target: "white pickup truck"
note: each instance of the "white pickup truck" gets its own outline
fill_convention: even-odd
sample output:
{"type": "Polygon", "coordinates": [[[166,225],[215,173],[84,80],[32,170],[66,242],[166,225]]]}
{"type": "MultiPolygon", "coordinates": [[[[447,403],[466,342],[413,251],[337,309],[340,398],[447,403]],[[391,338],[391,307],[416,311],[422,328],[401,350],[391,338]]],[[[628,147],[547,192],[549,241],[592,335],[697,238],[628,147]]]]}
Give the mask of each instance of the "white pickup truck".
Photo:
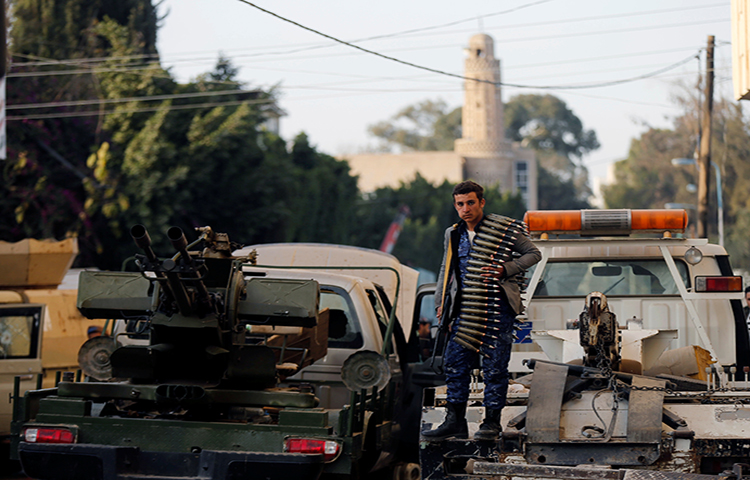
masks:
{"type": "MultiPolygon", "coordinates": [[[[632,478],[658,471],[662,478],[686,478],[685,474],[717,474],[734,467],[736,479],[743,476],[741,464],[750,463],[750,407],[750,385],[743,370],[750,366],[748,332],[742,313],[742,277],[734,276],[725,249],[704,239],[686,239],[687,214],[681,210],[529,211],[524,219],[543,259],[526,275],[529,280],[525,301],[530,333],[526,342],[514,346],[511,368],[519,382],[512,385],[501,421],[503,432],[498,443],[449,439],[443,442],[420,441],[422,478],[439,479],[471,474],[487,478],[527,477],[540,478],[632,478]]],[[[445,388],[426,389],[422,428],[440,423],[444,415],[445,388]]],[[[479,378],[472,392],[467,413],[471,437],[484,416],[482,384],[479,378]]]]}
{"type": "Polygon", "coordinates": [[[258,265],[242,267],[246,277],[261,275],[268,278],[315,279],[320,287],[320,310],[329,309],[330,319],[327,355],[284,381],[285,385],[307,385],[320,401],[319,406],[328,410],[332,424],[337,424],[336,413],[351,401],[351,391],[341,378],[345,363],[355,352],[368,351],[386,354],[390,362],[392,374],[404,376],[398,384],[393,425],[381,430],[377,425],[367,427],[378,434],[365,439],[364,455],[360,462],[360,469],[377,470],[385,466],[393,467],[395,478],[415,478],[418,474],[418,439],[422,388],[438,386],[444,381],[421,355],[417,329],[419,317],[434,317],[434,284],[418,287],[419,272],[402,264],[392,255],[370,249],[349,246],[308,243],[253,244],[234,253],[240,256],[256,251],[258,265]],[[394,322],[390,321],[391,303],[395,303],[394,322]]]}

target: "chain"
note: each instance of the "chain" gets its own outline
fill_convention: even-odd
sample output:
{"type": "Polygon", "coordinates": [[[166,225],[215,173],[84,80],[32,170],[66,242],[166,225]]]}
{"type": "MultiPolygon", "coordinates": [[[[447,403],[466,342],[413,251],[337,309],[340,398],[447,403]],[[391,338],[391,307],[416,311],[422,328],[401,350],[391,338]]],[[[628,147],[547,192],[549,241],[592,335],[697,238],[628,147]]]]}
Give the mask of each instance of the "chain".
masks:
{"type": "Polygon", "coordinates": [[[730,404],[750,404],[750,398],[745,399],[729,398],[710,398],[717,393],[726,393],[733,392],[734,389],[724,387],[702,392],[686,392],[678,391],[668,387],[650,386],[638,386],[630,385],[617,379],[616,375],[602,345],[596,345],[596,367],[601,371],[601,375],[608,380],[608,388],[612,391],[614,405],[616,405],[621,391],[656,391],[663,392],[671,397],[687,399],[694,399],[701,400],[701,403],[730,404]]]}
{"type": "Polygon", "coordinates": [[[617,394],[617,381],[610,360],[605,353],[604,348],[600,343],[595,346],[596,352],[596,362],[597,368],[601,371],[603,376],[608,380],[608,385],[615,395],[617,394]]]}

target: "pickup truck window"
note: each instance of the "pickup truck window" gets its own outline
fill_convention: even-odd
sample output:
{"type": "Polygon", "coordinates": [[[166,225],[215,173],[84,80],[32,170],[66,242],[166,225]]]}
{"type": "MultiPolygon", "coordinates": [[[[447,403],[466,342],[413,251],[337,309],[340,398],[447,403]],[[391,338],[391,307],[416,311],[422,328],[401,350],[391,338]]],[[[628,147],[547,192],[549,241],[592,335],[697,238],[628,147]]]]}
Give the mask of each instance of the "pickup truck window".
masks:
{"type": "MultiPolygon", "coordinates": [[[[598,291],[610,296],[678,295],[679,292],[665,262],[661,259],[655,260],[620,260],[549,262],[534,294],[535,297],[557,297],[584,296],[594,291],[598,291]]],[[[689,278],[687,266],[682,260],[674,259],[682,281],[689,288],[689,278]]],[[[533,266],[530,270],[528,278],[533,274],[533,266]]]]}
{"type": "Polygon", "coordinates": [[[23,308],[0,309],[0,359],[21,358],[32,358],[36,355],[35,336],[38,327],[41,314],[41,307],[25,307],[23,308]]]}
{"type": "Polygon", "coordinates": [[[359,322],[349,294],[341,288],[321,285],[320,290],[321,295],[320,300],[320,310],[327,308],[331,309],[331,317],[332,321],[329,325],[329,340],[328,344],[329,348],[347,348],[356,349],[361,348],[364,344],[359,322]]]}
{"type": "Polygon", "coordinates": [[[388,323],[388,317],[382,304],[379,299],[378,295],[374,290],[367,289],[366,291],[371,305],[380,324],[387,327],[388,323]]]}

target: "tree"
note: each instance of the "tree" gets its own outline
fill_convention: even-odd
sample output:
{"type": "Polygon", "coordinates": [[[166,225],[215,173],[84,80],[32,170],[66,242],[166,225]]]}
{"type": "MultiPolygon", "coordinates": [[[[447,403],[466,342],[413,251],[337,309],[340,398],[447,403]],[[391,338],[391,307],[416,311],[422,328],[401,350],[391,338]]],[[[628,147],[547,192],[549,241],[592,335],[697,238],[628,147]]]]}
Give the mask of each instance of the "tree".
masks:
{"type": "Polygon", "coordinates": [[[567,106],[562,100],[551,95],[526,94],[513,97],[505,106],[506,137],[536,151],[539,168],[539,180],[538,187],[540,208],[569,209],[590,208],[587,198],[592,194],[588,182],[588,171],[581,161],[582,157],[600,146],[594,131],[584,129],[581,121],[567,106]]]}
{"type": "Polygon", "coordinates": [[[63,61],[81,58],[99,58],[107,49],[106,43],[96,35],[92,35],[91,28],[107,18],[120,25],[126,26],[130,33],[129,39],[132,44],[139,46],[140,54],[156,54],[157,22],[156,7],[148,0],[120,0],[116,1],[98,0],[13,0],[12,7],[11,47],[13,55],[22,61],[32,58],[63,61]]]}
{"type": "Polygon", "coordinates": [[[615,168],[615,183],[603,188],[605,203],[608,208],[664,208],[664,203],[677,202],[686,198],[688,192],[683,193],[687,171],[675,168],[670,162],[672,158],[683,157],[696,144],[686,130],[676,131],[664,129],[650,128],[637,139],[632,140],[630,150],[627,158],[616,163],[615,168]]]}
{"type": "Polygon", "coordinates": [[[406,107],[393,116],[390,120],[377,123],[368,127],[368,133],[384,141],[383,148],[389,149],[393,147],[398,147],[406,150],[431,151],[453,150],[454,139],[461,137],[461,107],[449,111],[445,102],[441,100],[426,100],[406,107]]]}
{"type": "MultiPolygon", "coordinates": [[[[638,138],[632,140],[628,157],[615,164],[615,183],[602,189],[607,208],[664,208],[666,202],[696,204],[696,194],[686,189],[687,184],[698,184],[698,169],[690,166],[677,167],[671,164],[671,158],[693,157],[698,139],[698,99],[688,93],[677,97],[678,104],[682,106],[684,113],[674,118],[672,129],[661,129],[650,127],[638,138]]],[[[724,201],[725,245],[730,254],[734,266],[750,267],[750,245],[747,240],[750,236],[750,169],[747,160],[750,156],[750,118],[743,114],[741,106],[736,102],[725,99],[720,99],[714,103],[712,146],[712,160],[722,171],[722,194],[724,201]]],[[[710,207],[709,218],[711,237],[716,241],[717,224],[716,179],[712,168],[708,195],[710,207]]],[[[691,211],[691,225],[694,219],[691,211]]]]}
{"type": "Polygon", "coordinates": [[[300,187],[291,198],[292,214],[288,222],[289,226],[286,238],[290,241],[334,243],[347,243],[351,231],[359,228],[354,216],[355,202],[359,196],[356,177],[351,176],[348,163],[318,152],[310,143],[304,131],[295,138],[291,153],[291,162],[294,166],[293,172],[296,184],[300,187]]]}
{"type": "Polygon", "coordinates": [[[538,207],[541,210],[570,210],[587,209],[591,207],[587,200],[581,198],[578,188],[572,179],[564,180],[549,170],[543,167],[538,167],[537,186],[539,192],[538,207]]]}
{"type": "MultiPolygon", "coordinates": [[[[61,42],[82,42],[104,60],[80,81],[81,88],[66,99],[113,101],[100,108],[107,111],[102,117],[62,118],[16,124],[9,160],[4,165],[5,182],[0,188],[0,234],[4,240],[16,240],[26,236],[59,238],[71,233],[78,236],[81,249],[78,264],[118,270],[122,260],[136,251],[127,230],[138,222],[152,231],[155,251],[164,254],[173,251],[163,232],[169,225],[181,226],[189,238],[192,227],[210,225],[217,231],[227,232],[234,241],[248,244],[292,240],[341,242],[356,228],[352,213],[357,197],[356,180],[349,175],[348,165],[318,152],[302,134],[289,152],[283,139],[264,129],[264,110],[274,103],[274,91],[249,90],[235,78],[238,72],[229,59],[221,56],[213,70],[186,84],[178,84],[156,61],[142,55],[155,51],[155,21],[152,39],[141,22],[153,8],[148,1],[96,3],[79,8],[79,15],[68,12],[67,22],[39,14],[39,8],[61,15],[76,2],[61,6],[54,2],[41,4],[32,0],[20,0],[16,44],[43,45],[49,37],[61,42]],[[207,92],[206,96],[153,101],[142,100],[143,96],[207,92]],[[43,34],[29,39],[37,27],[27,28],[47,20],[43,34]],[[58,29],[79,32],[79,36],[58,36],[58,29]],[[223,103],[213,108],[200,105],[215,102],[223,103]],[[221,96],[209,94],[221,90],[221,96]]],[[[51,99],[55,94],[56,83],[41,76],[32,84],[40,89],[14,90],[33,97],[25,103],[51,99]]],[[[47,53],[62,56],[74,50],[65,43],[47,53]]]]}
{"type": "MultiPolygon", "coordinates": [[[[550,95],[517,95],[505,105],[505,117],[506,137],[536,151],[539,168],[538,188],[540,208],[571,209],[590,208],[587,198],[592,194],[588,183],[588,171],[581,161],[582,157],[600,147],[594,130],[585,130],[581,121],[562,100],[550,95]]],[[[454,141],[461,137],[461,106],[450,111],[442,100],[426,100],[405,108],[388,120],[370,126],[367,131],[384,142],[382,148],[388,150],[395,148],[407,150],[453,150],[454,141]]]]}
{"type": "MultiPolygon", "coordinates": [[[[4,240],[16,241],[26,237],[50,237],[61,238],[72,233],[87,234],[94,227],[85,212],[92,209],[91,198],[96,197],[105,202],[107,211],[120,200],[103,181],[109,178],[101,168],[106,162],[107,157],[97,136],[101,129],[96,115],[65,118],[40,118],[9,122],[7,127],[8,159],[3,166],[3,183],[0,187],[0,234],[4,240]],[[86,163],[90,160],[100,168],[93,170],[86,163]]],[[[148,0],[125,0],[117,2],[71,0],[65,1],[17,0],[12,3],[9,55],[13,57],[14,72],[25,76],[9,76],[7,84],[8,103],[18,105],[98,98],[99,94],[96,78],[90,74],[54,75],[52,71],[93,65],[80,60],[104,56],[108,44],[95,30],[105,19],[123,26],[132,45],[137,46],[136,53],[150,55],[156,52],[156,10],[148,0]]],[[[35,115],[61,114],[60,107],[29,111],[35,115]]],[[[77,114],[91,107],[65,107],[63,113],[77,114]]]]}
{"type": "Polygon", "coordinates": [[[524,94],[515,96],[505,105],[506,127],[506,136],[513,141],[523,142],[528,146],[538,151],[554,153],[569,159],[579,159],[584,155],[600,147],[594,130],[584,130],[581,120],[572,112],[562,100],[551,95],[524,94]]]}
{"type": "MultiPolygon", "coordinates": [[[[402,184],[397,188],[381,188],[370,194],[358,204],[357,221],[357,229],[352,231],[352,244],[372,248],[378,248],[401,206],[408,206],[411,213],[405,223],[392,253],[403,263],[435,272],[439,267],[443,250],[443,231],[458,220],[452,201],[452,192],[455,185],[446,181],[439,185],[434,185],[418,175],[412,182],[402,184]]],[[[485,186],[485,212],[505,215],[521,219],[526,209],[520,194],[499,193],[498,189],[491,186],[485,186]]]]}

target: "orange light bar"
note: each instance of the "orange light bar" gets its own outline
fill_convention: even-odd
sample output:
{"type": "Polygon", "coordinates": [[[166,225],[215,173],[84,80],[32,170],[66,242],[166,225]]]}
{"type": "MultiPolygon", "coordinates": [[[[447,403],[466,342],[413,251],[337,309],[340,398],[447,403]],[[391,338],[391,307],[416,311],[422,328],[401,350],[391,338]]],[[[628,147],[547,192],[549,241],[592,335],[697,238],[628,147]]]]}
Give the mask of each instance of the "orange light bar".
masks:
{"type": "Polygon", "coordinates": [[[527,211],[523,220],[528,226],[530,232],[548,232],[552,233],[557,231],[566,232],[575,232],[581,230],[581,210],[567,210],[563,211],[527,211]]]}
{"type": "Polygon", "coordinates": [[[530,211],[525,214],[524,219],[528,226],[530,232],[541,233],[595,235],[627,235],[634,231],[647,232],[674,232],[683,233],[687,226],[688,218],[686,210],[639,210],[617,209],[615,210],[576,210],[554,211],[530,211]]]}
{"type": "Polygon", "coordinates": [[[631,210],[631,230],[672,231],[676,230],[684,232],[687,227],[688,219],[687,211],[678,209],[665,209],[661,210],[631,210]]]}

